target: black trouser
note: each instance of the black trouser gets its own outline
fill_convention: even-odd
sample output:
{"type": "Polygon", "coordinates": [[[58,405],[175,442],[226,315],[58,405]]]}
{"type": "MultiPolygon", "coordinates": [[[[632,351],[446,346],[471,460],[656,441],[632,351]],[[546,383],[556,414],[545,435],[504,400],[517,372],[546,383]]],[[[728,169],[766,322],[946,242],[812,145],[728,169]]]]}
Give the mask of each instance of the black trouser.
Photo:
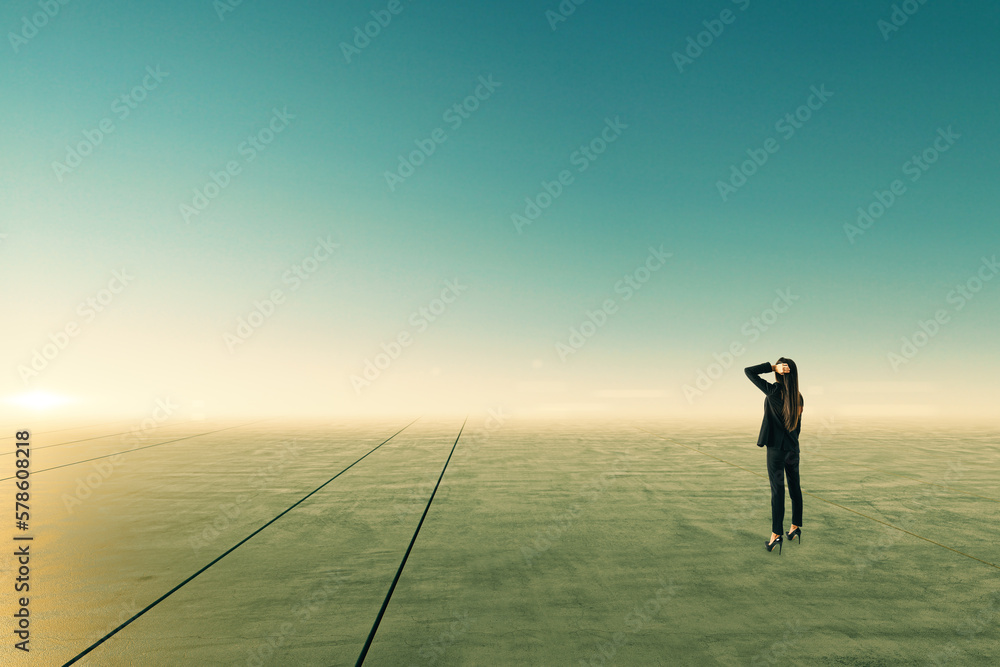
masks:
{"type": "Polygon", "coordinates": [[[778,447],[767,448],[767,467],[771,490],[772,532],[783,535],[784,501],[784,483],[783,474],[787,476],[789,493],[792,505],[792,524],[802,526],[802,496],[799,477],[799,452],[795,450],[783,450],[778,447]]]}

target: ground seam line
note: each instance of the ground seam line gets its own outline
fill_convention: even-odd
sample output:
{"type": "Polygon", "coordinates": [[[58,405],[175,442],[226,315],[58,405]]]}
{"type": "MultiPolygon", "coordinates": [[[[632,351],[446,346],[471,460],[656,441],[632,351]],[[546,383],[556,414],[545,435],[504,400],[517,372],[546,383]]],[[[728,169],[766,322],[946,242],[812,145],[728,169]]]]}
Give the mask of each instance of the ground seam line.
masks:
{"type": "Polygon", "coordinates": [[[67,662],[62,667],[67,667],[73,664],[130,624],[134,621],[232,552],[331,482],[417,421],[415,420],[392,435],[308,494],[256,530],[166,593],[160,597],[67,662]]]}
{"type": "MultiPolygon", "coordinates": [[[[935,541],[889,523],[862,513],[821,497],[813,493],[802,490],[805,494],[837,507],[923,540],[1000,570],[1000,566],[988,561],[986,561],[935,541]]],[[[767,480],[766,476],[702,451],[675,441],[671,439],[638,427],[633,427],[641,431],[715,459],[719,461],[746,471],[763,478],[767,480]]]]}
{"type": "MultiPolygon", "coordinates": [[[[271,419],[263,419],[250,422],[208,432],[197,434],[153,444],[82,460],[35,471],[31,471],[31,475],[35,475],[44,472],[72,466],[121,454],[125,454],[150,448],[205,436],[224,431],[247,426],[264,421],[268,421],[271,419]]],[[[15,478],[13,476],[5,478],[0,478],[0,482],[15,478]]]]}
{"type": "Polygon", "coordinates": [[[396,586],[419,533],[420,529],[429,510],[442,479],[467,422],[468,417],[466,417],[451,450],[416,528],[381,607],[360,654],[356,662],[356,667],[360,667],[363,664],[396,586]]]}

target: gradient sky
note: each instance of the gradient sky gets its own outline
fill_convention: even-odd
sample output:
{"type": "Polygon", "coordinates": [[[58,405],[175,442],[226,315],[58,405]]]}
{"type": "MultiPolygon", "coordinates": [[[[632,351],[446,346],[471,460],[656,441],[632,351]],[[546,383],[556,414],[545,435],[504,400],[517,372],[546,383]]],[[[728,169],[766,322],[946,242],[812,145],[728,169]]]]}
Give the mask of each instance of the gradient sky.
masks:
{"type": "Polygon", "coordinates": [[[762,399],[741,368],[787,355],[798,362],[806,403],[820,414],[852,416],[994,415],[1000,372],[1000,279],[988,281],[961,310],[947,295],[1000,251],[997,211],[999,8],[992,2],[928,2],[891,34],[878,27],[893,16],[892,2],[782,3],[719,0],[711,3],[587,2],[552,29],[552,2],[430,3],[401,0],[401,12],[347,62],[343,47],[389,2],[283,3],[248,0],[222,15],[210,0],[168,3],[72,2],[34,33],[23,22],[40,11],[36,2],[17,0],[0,9],[5,39],[0,69],[3,102],[0,266],[5,322],[0,392],[16,415],[25,394],[71,398],[65,407],[90,413],[152,410],[156,398],[169,397],[193,413],[411,414],[501,407],[515,414],[738,414],[759,412],[762,399]],[[843,228],[898,178],[907,190],[852,244],[843,228]],[[517,230],[511,218],[565,169],[574,179],[532,225],[517,230]],[[277,288],[285,300],[251,337],[231,351],[224,336],[277,288]],[[716,185],[771,137],[780,148],[724,202],[716,185]],[[384,174],[441,127],[447,137],[411,176],[391,190],[384,174]],[[609,298],[618,308],[576,353],[561,358],[556,346],[609,298]],[[185,220],[179,209],[233,160],[241,170],[203,211],[185,220]],[[350,381],[401,332],[413,342],[360,393],[350,381]],[[628,300],[614,287],[661,246],[672,257],[628,300]],[[894,368],[888,357],[941,309],[948,319],[908,362],[894,368]],[[600,135],[608,118],[628,127],[581,174],[574,152],[600,135]],[[960,136],[915,183],[903,168],[948,129],[960,136]],[[340,245],[297,290],[282,276],[313,253],[320,238],[340,245]],[[693,401],[683,391],[735,342],[746,350],[693,401]],[[732,21],[680,72],[673,57],[725,11],[732,21]],[[481,76],[501,84],[456,129],[443,113],[476,92],[481,76]],[[775,126],[822,86],[833,94],[789,137],[775,126]],[[92,321],[78,308],[123,270],[133,278],[92,321]],[[467,288],[423,331],[410,315],[432,305],[450,279],[467,288]],[[104,122],[114,129],[68,174],[53,166],[104,122]],[[754,340],[744,327],[771,307],[779,289],[799,298],[754,340]],[[35,376],[23,377],[34,355],[75,322],[80,330],[35,376]],[[275,108],[294,116],[250,162],[245,141],[270,124],[275,108]],[[150,87],[124,118],[120,100],[145,79],[150,87]],[[146,68],[166,72],[157,83],[146,68]]]}

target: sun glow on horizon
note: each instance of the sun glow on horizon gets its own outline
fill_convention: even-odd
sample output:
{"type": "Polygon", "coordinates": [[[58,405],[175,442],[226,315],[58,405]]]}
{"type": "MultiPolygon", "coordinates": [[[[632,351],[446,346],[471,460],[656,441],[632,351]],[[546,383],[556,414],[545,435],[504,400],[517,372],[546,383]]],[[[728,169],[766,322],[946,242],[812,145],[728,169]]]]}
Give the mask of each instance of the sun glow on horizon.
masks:
{"type": "Polygon", "coordinates": [[[75,402],[75,399],[40,390],[30,392],[14,396],[7,398],[5,402],[24,408],[39,410],[46,410],[63,406],[75,402]]]}

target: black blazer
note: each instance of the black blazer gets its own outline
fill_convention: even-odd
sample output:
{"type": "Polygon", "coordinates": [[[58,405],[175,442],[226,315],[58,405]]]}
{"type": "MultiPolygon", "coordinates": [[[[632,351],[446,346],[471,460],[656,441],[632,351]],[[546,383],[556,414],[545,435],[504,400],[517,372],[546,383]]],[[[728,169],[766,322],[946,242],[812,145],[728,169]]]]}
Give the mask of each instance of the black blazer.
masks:
{"type": "Polygon", "coordinates": [[[788,431],[784,424],[783,411],[783,387],[777,383],[771,383],[761,378],[760,374],[774,371],[772,365],[766,361],[765,363],[745,368],[746,375],[766,396],[764,404],[765,409],[762,423],[757,442],[758,446],[778,447],[783,450],[799,451],[799,444],[798,439],[801,427],[801,415],[794,431],[788,431]]]}

